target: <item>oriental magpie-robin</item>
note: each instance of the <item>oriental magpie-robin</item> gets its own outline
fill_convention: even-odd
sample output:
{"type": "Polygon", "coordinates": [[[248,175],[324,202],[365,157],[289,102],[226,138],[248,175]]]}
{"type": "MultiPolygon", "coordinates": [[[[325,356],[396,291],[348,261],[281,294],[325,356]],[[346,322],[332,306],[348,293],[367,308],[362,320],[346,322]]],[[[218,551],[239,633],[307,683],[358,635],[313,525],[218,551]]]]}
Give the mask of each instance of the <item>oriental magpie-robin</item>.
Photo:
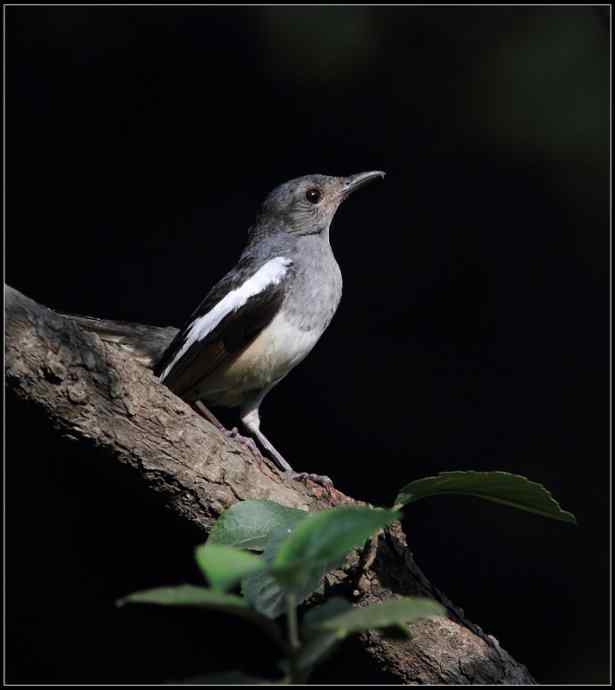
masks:
{"type": "Polygon", "coordinates": [[[344,177],[309,175],[292,180],[274,189],[264,201],[248,234],[248,241],[236,265],[214,285],[178,332],[173,329],[156,329],[132,332],[128,324],[76,317],[85,327],[98,332],[134,351],[143,362],[155,361],[154,370],[161,382],[220,427],[207,406],[238,408],[242,424],[271,457],[282,471],[298,476],[260,430],[259,407],[266,396],[315,346],[336,312],[342,293],[342,277],[329,241],[330,225],[339,206],[352,192],[385,174],[380,171],[371,171],[344,177]],[[170,343],[170,333],[177,333],[170,343]]]}

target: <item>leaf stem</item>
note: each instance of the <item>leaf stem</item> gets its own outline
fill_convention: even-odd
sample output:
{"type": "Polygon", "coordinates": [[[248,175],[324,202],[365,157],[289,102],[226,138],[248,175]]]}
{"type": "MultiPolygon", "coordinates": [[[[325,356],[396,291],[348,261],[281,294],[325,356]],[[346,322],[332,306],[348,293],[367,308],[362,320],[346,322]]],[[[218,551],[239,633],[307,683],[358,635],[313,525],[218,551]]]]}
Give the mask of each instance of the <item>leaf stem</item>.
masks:
{"type": "Polygon", "coordinates": [[[293,651],[296,651],[300,646],[298,631],[296,596],[293,594],[288,594],[286,598],[287,606],[287,614],[288,636],[290,645],[293,651]]]}
{"type": "Polygon", "coordinates": [[[296,684],[302,682],[297,663],[297,657],[301,645],[299,638],[298,629],[297,606],[295,594],[286,594],[288,639],[291,650],[289,655],[290,679],[291,684],[296,684]]]}

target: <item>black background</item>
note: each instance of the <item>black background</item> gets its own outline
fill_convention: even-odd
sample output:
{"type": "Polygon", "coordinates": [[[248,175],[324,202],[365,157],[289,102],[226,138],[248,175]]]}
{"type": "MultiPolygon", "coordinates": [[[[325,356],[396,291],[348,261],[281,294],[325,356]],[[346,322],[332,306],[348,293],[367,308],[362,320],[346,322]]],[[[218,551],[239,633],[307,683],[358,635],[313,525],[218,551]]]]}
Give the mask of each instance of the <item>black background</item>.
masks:
{"type": "MultiPolygon", "coordinates": [[[[264,430],[297,469],[330,475],[344,493],[385,505],[406,481],[452,469],[502,469],[542,481],[579,520],[578,528],[468,498],[436,498],[410,508],[405,525],[416,557],[431,579],[543,682],[606,682],[608,675],[609,623],[609,9],[578,7],[254,7],[10,7],[6,9],[6,280],[33,298],[57,310],[178,326],[237,257],[259,202],[278,183],[307,173],[344,174],[383,168],[388,176],[346,202],[333,222],[332,243],[344,276],[344,297],[332,325],[310,357],[271,394],[261,409],[264,430]]],[[[93,481],[79,454],[13,425],[9,408],[7,440],[8,560],[7,679],[14,682],[158,682],[237,664],[237,647],[248,665],[270,668],[270,661],[247,629],[219,617],[194,618],[191,613],[113,608],[114,598],[135,589],[194,578],[191,534],[179,537],[169,517],[125,485],[93,481]],[[33,466],[54,489],[30,487],[33,466]]],[[[369,681],[347,659],[347,681],[369,681]]]]}

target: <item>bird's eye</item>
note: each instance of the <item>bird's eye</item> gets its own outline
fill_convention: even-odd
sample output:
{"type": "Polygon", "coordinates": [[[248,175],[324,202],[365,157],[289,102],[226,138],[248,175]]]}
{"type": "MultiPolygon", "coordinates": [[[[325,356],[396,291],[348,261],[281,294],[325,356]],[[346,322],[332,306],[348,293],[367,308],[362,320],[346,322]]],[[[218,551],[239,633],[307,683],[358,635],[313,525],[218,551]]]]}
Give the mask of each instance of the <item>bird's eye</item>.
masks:
{"type": "Polygon", "coordinates": [[[310,188],[306,193],[306,198],[310,203],[315,204],[319,202],[322,196],[322,192],[317,188],[310,188]]]}

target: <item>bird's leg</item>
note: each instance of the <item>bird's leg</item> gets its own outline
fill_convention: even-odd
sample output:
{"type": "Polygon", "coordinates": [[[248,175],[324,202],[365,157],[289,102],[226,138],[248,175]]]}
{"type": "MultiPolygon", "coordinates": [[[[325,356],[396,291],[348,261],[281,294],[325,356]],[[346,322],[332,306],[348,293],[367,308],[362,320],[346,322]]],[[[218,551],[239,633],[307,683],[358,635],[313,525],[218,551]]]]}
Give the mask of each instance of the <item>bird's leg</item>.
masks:
{"type": "Polygon", "coordinates": [[[250,411],[241,415],[241,421],[246,429],[261,445],[263,449],[267,452],[278,467],[284,472],[294,472],[290,465],[268,440],[260,430],[260,420],[258,407],[250,409],[250,411]]]}
{"type": "Polygon", "coordinates": [[[192,408],[204,418],[214,425],[217,429],[227,434],[227,431],[220,421],[216,417],[205,405],[202,401],[198,400],[191,403],[192,408]]]}
{"type": "Polygon", "coordinates": [[[270,442],[260,430],[260,419],[258,407],[253,407],[246,410],[242,410],[241,421],[248,432],[252,434],[261,446],[285,475],[292,479],[310,479],[327,487],[331,486],[332,482],[329,477],[302,472],[296,472],[270,442]]]}
{"type": "Polygon", "coordinates": [[[258,453],[258,449],[252,438],[247,438],[241,435],[236,427],[230,430],[226,429],[224,426],[202,401],[198,400],[191,404],[194,410],[210,422],[226,436],[230,438],[237,439],[247,445],[253,453],[258,453]]]}

